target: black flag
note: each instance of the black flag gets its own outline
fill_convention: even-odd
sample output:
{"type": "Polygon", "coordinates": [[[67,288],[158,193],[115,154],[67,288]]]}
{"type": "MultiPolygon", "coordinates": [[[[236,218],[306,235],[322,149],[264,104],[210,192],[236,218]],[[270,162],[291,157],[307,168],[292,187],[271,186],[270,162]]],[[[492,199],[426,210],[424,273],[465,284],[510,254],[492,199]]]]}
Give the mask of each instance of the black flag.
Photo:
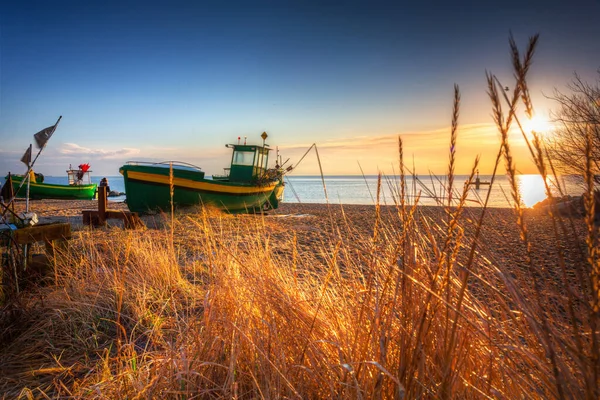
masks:
{"type": "Polygon", "coordinates": [[[14,197],[14,192],[12,184],[12,178],[10,173],[9,173],[6,181],[2,187],[0,191],[0,198],[3,198],[5,202],[7,202],[14,197]]]}
{"type": "Polygon", "coordinates": [[[35,134],[34,135],[35,140],[38,148],[43,148],[54,132],[56,128],[57,124],[54,125],[49,127],[42,130],[35,134]]]}
{"type": "Polygon", "coordinates": [[[29,168],[29,166],[31,162],[32,149],[32,145],[30,144],[23,156],[22,155],[21,161],[27,165],[29,168]]]}

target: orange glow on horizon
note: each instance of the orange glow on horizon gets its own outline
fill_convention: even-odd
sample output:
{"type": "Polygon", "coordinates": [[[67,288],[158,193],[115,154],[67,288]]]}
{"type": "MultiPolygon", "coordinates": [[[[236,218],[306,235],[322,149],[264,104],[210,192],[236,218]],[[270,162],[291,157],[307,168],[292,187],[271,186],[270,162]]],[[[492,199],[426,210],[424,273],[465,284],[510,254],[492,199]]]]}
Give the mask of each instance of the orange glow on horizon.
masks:
{"type": "MultiPolygon", "coordinates": [[[[324,173],[332,175],[361,175],[361,169],[367,174],[375,174],[380,171],[387,173],[398,170],[398,135],[403,140],[404,163],[412,169],[413,163],[418,174],[447,174],[449,158],[450,127],[426,131],[412,131],[395,134],[374,134],[370,136],[358,136],[328,140],[317,143],[324,173]]],[[[455,174],[469,174],[473,167],[475,158],[480,155],[478,168],[483,175],[493,172],[494,165],[500,146],[500,136],[494,123],[478,123],[459,126],[456,153],[455,174]]],[[[510,139],[511,149],[518,173],[533,174],[537,172],[522,136],[515,124],[511,130],[510,139]]],[[[292,160],[299,158],[310,145],[304,145],[280,146],[280,151],[292,160]]],[[[311,154],[295,172],[299,174],[320,174],[317,165],[311,154]]],[[[505,164],[502,158],[498,172],[503,173],[505,164]]]]}

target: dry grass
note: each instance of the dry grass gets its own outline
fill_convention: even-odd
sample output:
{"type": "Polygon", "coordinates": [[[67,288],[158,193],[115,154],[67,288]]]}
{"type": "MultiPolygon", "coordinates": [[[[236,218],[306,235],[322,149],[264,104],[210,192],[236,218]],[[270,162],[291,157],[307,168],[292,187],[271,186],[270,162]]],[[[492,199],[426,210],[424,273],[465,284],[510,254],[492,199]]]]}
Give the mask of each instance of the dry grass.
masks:
{"type": "MultiPolygon", "coordinates": [[[[368,214],[327,206],[323,223],[280,221],[274,217],[226,215],[208,210],[164,219],[168,228],[130,232],[117,229],[79,232],[67,252],[57,256],[53,283],[29,290],[3,312],[0,324],[0,392],[7,398],[443,398],[598,398],[598,269],[596,230],[593,220],[593,201],[589,201],[586,221],[550,216],[543,220],[550,229],[552,249],[540,238],[535,216],[520,207],[518,190],[514,187],[514,222],[496,219],[501,213],[484,208],[467,210],[463,207],[465,194],[449,187],[442,207],[433,211],[406,202],[402,141],[399,145],[401,179],[397,183],[397,207],[375,207],[368,214]],[[501,258],[490,244],[510,240],[498,233],[499,226],[509,223],[518,243],[510,242],[512,257],[501,258]],[[587,248],[578,240],[583,226],[588,231],[587,248]]],[[[515,117],[519,99],[532,111],[525,80],[537,40],[533,38],[522,62],[515,44],[511,47],[517,80],[512,98],[500,97],[495,76],[488,74],[489,91],[502,140],[497,165],[504,156],[512,182],[515,170],[506,133],[515,117]],[[508,114],[503,113],[501,102],[507,102],[508,114]]],[[[456,149],[460,150],[459,93],[456,87],[450,146],[448,182],[452,185],[456,149]]],[[[539,141],[534,136],[532,151],[542,155],[539,141]]],[[[535,157],[542,174],[547,170],[542,157],[535,157]]]]}

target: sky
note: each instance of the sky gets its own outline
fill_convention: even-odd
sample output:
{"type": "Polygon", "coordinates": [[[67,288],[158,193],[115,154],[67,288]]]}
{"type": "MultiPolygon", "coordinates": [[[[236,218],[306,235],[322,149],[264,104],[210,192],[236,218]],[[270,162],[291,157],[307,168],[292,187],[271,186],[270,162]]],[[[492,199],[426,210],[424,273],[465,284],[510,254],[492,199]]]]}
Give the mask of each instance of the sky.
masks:
{"type": "MultiPolygon", "coordinates": [[[[249,143],[261,143],[260,134],[266,130],[269,144],[294,166],[311,144],[316,143],[324,175],[391,174],[398,170],[398,136],[403,137],[405,162],[422,174],[447,172],[454,83],[461,91],[456,174],[467,174],[479,155],[481,174],[491,173],[499,142],[486,89],[485,71],[496,74],[504,86],[513,87],[508,41],[511,31],[522,50],[531,34],[541,34],[529,81],[536,114],[546,117],[558,106],[549,98],[555,89],[565,92],[574,72],[589,81],[596,81],[600,64],[600,0],[545,1],[361,1],[101,1],[34,1],[0,3],[0,173],[22,173],[26,167],[19,160],[33,139],[33,134],[63,118],[33,168],[47,175],[63,175],[70,164],[90,163],[95,175],[118,175],[118,168],[128,161],[185,161],[202,167],[208,174],[219,173],[230,163],[230,150],[224,146],[246,136],[249,143]]],[[[518,133],[510,134],[518,172],[534,174],[535,170],[518,133]]],[[[312,151],[292,173],[296,174],[319,174],[317,155],[312,151]]]]}

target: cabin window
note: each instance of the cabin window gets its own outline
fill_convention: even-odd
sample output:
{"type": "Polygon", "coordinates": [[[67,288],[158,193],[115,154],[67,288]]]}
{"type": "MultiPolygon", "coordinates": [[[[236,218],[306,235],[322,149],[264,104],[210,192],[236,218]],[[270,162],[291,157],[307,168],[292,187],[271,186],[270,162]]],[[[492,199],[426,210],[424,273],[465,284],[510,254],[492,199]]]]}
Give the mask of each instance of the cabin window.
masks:
{"type": "Polygon", "coordinates": [[[264,164],[264,155],[261,153],[259,153],[256,167],[264,167],[263,162],[264,164]]]}
{"type": "Polygon", "coordinates": [[[246,166],[253,166],[254,158],[254,151],[235,151],[233,155],[233,160],[232,164],[246,166]]]}

